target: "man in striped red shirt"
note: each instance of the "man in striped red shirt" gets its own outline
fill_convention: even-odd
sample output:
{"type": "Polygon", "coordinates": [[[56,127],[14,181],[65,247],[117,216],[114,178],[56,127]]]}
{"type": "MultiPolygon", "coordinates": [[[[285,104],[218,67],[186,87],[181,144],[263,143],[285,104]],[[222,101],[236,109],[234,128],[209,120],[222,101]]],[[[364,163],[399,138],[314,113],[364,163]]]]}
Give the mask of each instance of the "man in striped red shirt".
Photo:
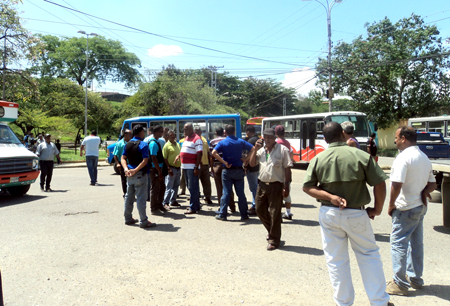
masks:
{"type": "Polygon", "coordinates": [[[186,183],[190,193],[190,207],[185,212],[185,214],[195,214],[200,210],[199,191],[199,169],[201,162],[203,151],[203,143],[201,139],[194,131],[192,123],[185,123],[184,130],[185,139],[182,146],[180,155],[181,159],[181,167],[185,177],[186,183]]]}

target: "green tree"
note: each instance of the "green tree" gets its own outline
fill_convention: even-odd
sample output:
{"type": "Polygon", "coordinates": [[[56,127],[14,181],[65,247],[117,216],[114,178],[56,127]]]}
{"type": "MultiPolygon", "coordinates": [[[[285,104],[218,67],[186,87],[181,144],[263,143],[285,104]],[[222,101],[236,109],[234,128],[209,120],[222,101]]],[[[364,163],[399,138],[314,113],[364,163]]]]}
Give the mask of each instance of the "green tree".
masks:
{"type": "Polygon", "coordinates": [[[0,3],[0,46],[2,61],[1,71],[2,73],[2,100],[13,100],[15,94],[16,94],[15,90],[9,90],[7,93],[7,88],[9,89],[14,88],[21,78],[27,78],[27,74],[24,74],[22,70],[11,68],[16,64],[20,64],[23,60],[28,60],[32,61],[39,49],[39,44],[37,39],[28,33],[28,32],[22,25],[20,17],[17,8],[17,4],[22,1],[16,0],[2,0],[0,3]],[[18,78],[14,76],[20,76],[18,78]]]}
{"type": "MultiPolygon", "coordinates": [[[[332,62],[333,78],[332,82],[335,92],[343,92],[353,98],[352,106],[357,110],[367,113],[371,119],[377,122],[380,127],[387,127],[401,119],[419,116],[426,116],[440,113],[444,105],[448,105],[449,100],[450,80],[446,73],[450,67],[449,54],[449,49],[445,48],[436,25],[427,25],[417,14],[403,19],[394,24],[387,18],[367,26],[367,38],[358,37],[351,43],[341,43],[334,48],[332,62]]],[[[327,81],[327,63],[325,59],[321,59],[316,66],[317,71],[325,71],[319,77],[319,82],[325,89],[327,81]]]]}
{"type": "MultiPolygon", "coordinates": [[[[89,47],[88,80],[96,79],[100,84],[108,81],[125,83],[126,88],[134,85],[140,80],[141,76],[137,68],[141,68],[141,63],[138,57],[134,54],[126,51],[121,42],[105,38],[101,36],[89,37],[89,47]]],[[[32,67],[32,71],[43,77],[53,77],[68,78],[75,81],[82,86],[86,81],[86,51],[87,43],[85,37],[61,38],[50,35],[38,35],[46,50],[40,54],[38,65],[32,67]]]]}

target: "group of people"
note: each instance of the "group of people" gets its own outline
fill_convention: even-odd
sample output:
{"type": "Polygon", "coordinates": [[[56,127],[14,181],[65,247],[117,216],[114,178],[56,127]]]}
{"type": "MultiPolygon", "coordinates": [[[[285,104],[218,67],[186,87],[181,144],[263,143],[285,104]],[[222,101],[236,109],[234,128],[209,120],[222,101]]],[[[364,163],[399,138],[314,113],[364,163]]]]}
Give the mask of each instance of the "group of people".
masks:
{"type": "Polygon", "coordinates": [[[323,247],[331,281],[334,291],[334,300],[337,305],[353,305],[355,293],[352,283],[348,250],[349,241],[357,259],[365,289],[371,305],[392,305],[389,295],[408,295],[408,288],[421,289],[424,283],[422,278],[424,257],[423,246],[423,219],[427,209],[427,199],[436,187],[431,164],[427,157],[416,145],[417,134],[413,128],[404,126],[396,130],[395,143],[400,152],[393,163],[390,176],[391,188],[388,213],[392,218],[392,232],[390,238],[392,263],[394,274],[392,280],[386,283],[379,251],[370,222],[382,212],[386,195],[385,181],[388,177],[378,165],[372,154],[368,154],[349,145],[348,129],[335,122],[330,122],[322,129],[325,139],[329,145],[328,149],[313,159],[308,167],[302,189],[309,195],[317,199],[321,204],[319,216],[323,247]],[[366,184],[373,186],[374,207],[365,207],[372,201],[366,184]]]}
{"type": "MultiPolygon", "coordinates": [[[[42,133],[38,133],[36,137],[34,137],[34,133],[30,132],[29,132],[24,136],[23,141],[23,143],[25,147],[34,153],[36,153],[37,149],[40,144],[45,142],[45,139],[46,135],[50,135],[43,132],[42,133]]],[[[61,146],[60,141],[61,140],[57,139],[55,144],[57,148],[60,152],[61,146]]]]}
{"type": "Polygon", "coordinates": [[[233,186],[237,197],[239,211],[242,221],[249,219],[249,215],[258,215],[269,232],[267,250],[273,250],[279,247],[281,235],[281,209],[284,198],[287,205],[286,219],[293,219],[290,210],[289,186],[291,179],[290,169],[293,165],[293,158],[291,146],[284,138],[284,129],[281,125],[264,131],[265,146],[260,142],[253,126],[248,126],[246,130],[246,140],[235,137],[235,126],[217,127],[216,138],[212,139],[209,144],[203,136],[201,127],[194,127],[192,123],[186,123],[183,128],[184,138],[177,142],[175,132],[161,126],[154,126],[147,130],[148,137],[145,137],[145,129],[140,125],[134,126],[133,131],[124,130],[123,139],[117,144],[113,153],[116,161],[120,162],[120,169],[125,205],[125,223],[129,225],[137,223],[143,228],[155,226],[146,216],[146,200],[150,202],[151,215],[162,215],[172,209],[180,206],[177,200],[180,185],[184,183],[189,191],[189,205],[184,214],[189,215],[198,213],[201,209],[200,198],[200,185],[201,183],[205,204],[212,204],[211,195],[211,175],[214,179],[219,207],[216,219],[226,221],[228,214],[236,211],[233,186]],[[245,175],[252,195],[252,205],[248,208],[245,193],[245,175]],[[133,201],[136,197],[140,220],[132,218],[133,201]],[[282,192],[272,192],[273,187],[275,191],[281,188],[282,192]]]}

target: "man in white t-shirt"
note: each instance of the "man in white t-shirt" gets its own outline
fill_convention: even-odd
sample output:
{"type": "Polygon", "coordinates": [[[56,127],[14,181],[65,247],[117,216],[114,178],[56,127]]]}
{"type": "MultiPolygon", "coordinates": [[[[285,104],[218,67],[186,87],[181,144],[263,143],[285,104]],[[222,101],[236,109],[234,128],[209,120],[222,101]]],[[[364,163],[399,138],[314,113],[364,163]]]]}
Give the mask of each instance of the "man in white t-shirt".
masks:
{"type": "Polygon", "coordinates": [[[396,145],[400,152],[393,163],[390,176],[391,186],[390,199],[388,212],[392,219],[392,232],[390,237],[392,262],[394,275],[393,280],[388,282],[386,292],[392,295],[407,295],[409,287],[416,289],[421,289],[424,283],[422,278],[424,257],[423,240],[423,219],[427,209],[427,198],[431,198],[430,193],[436,189],[436,185],[432,170],[432,166],[428,158],[416,145],[417,135],[414,129],[403,125],[396,131],[395,140],[396,145]]]}
{"type": "Polygon", "coordinates": [[[94,186],[97,182],[97,172],[98,174],[97,168],[99,153],[99,147],[101,142],[100,137],[97,136],[97,130],[92,130],[90,136],[85,137],[81,145],[80,152],[80,156],[83,156],[83,151],[85,148],[86,162],[90,178],[90,185],[94,186]]]}

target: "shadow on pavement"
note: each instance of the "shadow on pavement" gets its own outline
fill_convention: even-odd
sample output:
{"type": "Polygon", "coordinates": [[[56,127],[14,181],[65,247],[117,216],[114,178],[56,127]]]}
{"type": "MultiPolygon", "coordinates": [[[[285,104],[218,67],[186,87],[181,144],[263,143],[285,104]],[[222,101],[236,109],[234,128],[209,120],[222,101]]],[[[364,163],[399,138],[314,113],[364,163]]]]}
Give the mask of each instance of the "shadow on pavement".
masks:
{"type": "Polygon", "coordinates": [[[298,204],[292,203],[291,205],[292,207],[303,208],[317,208],[317,206],[310,204],[298,204]]]}
{"type": "Polygon", "coordinates": [[[321,256],[325,254],[324,253],[322,249],[313,248],[311,247],[297,246],[285,245],[285,242],[283,241],[282,240],[280,246],[279,250],[282,251],[295,252],[295,253],[311,255],[317,256],[321,256]]]}
{"type": "Polygon", "coordinates": [[[182,227],[174,227],[173,224],[162,224],[155,222],[156,223],[156,227],[144,229],[144,230],[149,231],[157,231],[172,232],[176,232],[182,227]]]}
{"type": "Polygon", "coordinates": [[[409,290],[408,296],[435,296],[444,300],[450,301],[450,286],[446,285],[436,285],[432,284],[430,285],[424,285],[423,289],[412,291],[414,290],[409,290]]]}
{"type": "Polygon", "coordinates": [[[378,242],[386,242],[390,243],[390,234],[375,234],[375,240],[378,242]]]}
{"type": "Polygon", "coordinates": [[[433,229],[438,232],[440,233],[447,234],[447,235],[450,234],[450,229],[448,228],[443,227],[445,226],[434,226],[433,229]]]}
{"type": "Polygon", "coordinates": [[[320,225],[318,221],[308,220],[292,219],[294,220],[283,220],[283,224],[290,224],[290,223],[298,225],[307,226],[318,226],[320,225]]]}
{"type": "Polygon", "coordinates": [[[53,190],[49,193],[64,193],[70,190],[57,190],[51,189],[53,190]]]}
{"type": "Polygon", "coordinates": [[[115,184],[104,184],[96,183],[95,187],[96,186],[102,187],[107,186],[115,186],[115,184]]]}
{"type": "Polygon", "coordinates": [[[3,207],[11,206],[12,205],[23,204],[39,200],[44,198],[47,196],[41,195],[26,195],[28,194],[21,196],[12,196],[8,194],[1,194],[0,197],[0,208],[3,207]]]}

